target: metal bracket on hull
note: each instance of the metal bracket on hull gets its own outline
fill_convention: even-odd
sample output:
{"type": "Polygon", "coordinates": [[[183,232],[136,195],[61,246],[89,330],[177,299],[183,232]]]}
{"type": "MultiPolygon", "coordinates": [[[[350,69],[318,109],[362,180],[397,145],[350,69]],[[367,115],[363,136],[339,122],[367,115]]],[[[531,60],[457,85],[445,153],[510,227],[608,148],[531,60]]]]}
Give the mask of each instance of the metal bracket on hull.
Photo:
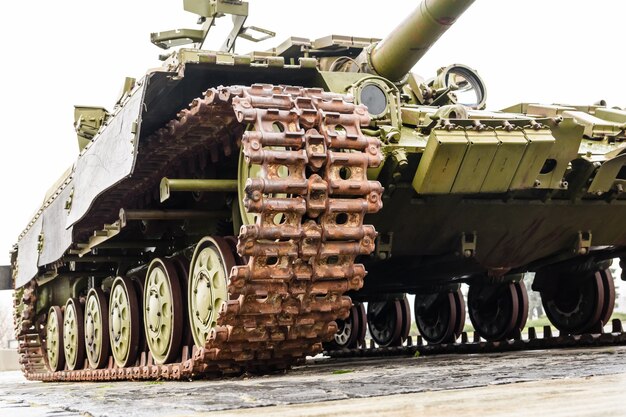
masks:
{"type": "Polygon", "coordinates": [[[375,252],[375,256],[379,259],[383,260],[388,259],[392,256],[392,251],[393,233],[391,232],[389,233],[379,233],[376,239],[375,252]]]}
{"type": "Polygon", "coordinates": [[[71,251],[76,254],[77,254],[81,257],[91,252],[93,248],[110,239],[120,233],[123,227],[120,220],[119,220],[111,224],[105,224],[102,230],[94,231],[93,235],[89,239],[88,243],[81,243],[77,244],[78,251],[71,251]]]}
{"type": "Polygon", "coordinates": [[[474,257],[476,252],[476,247],[477,237],[476,232],[470,232],[468,233],[462,233],[461,238],[461,252],[463,257],[467,258],[474,257]]]}
{"type": "Polygon", "coordinates": [[[588,253],[591,246],[592,233],[589,231],[579,231],[577,240],[574,252],[579,255],[585,255],[588,253]]]}

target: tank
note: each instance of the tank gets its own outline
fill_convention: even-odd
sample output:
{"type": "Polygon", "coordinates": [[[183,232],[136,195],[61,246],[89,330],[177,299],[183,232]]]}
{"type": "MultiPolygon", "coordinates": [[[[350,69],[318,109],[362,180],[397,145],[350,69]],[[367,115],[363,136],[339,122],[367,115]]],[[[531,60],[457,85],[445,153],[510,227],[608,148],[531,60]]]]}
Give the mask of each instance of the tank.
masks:
{"type": "Polygon", "coordinates": [[[51,381],[76,380],[178,379],[282,371],[323,350],[363,345],[367,328],[377,346],[397,346],[408,337],[413,315],[421,336],[431,344],[453,343],[464,328],[466,311],[481,338],[494,341],[512,339],[524,328],[528,314],[528,294],[522,278],[534,272],[533,290],[538,291],[550,322],[565,334],[594,333],[610,320],[615,301],[614,281],[607,266],[626,252],[624,209],[626,111],[601,104],[583,105],[521,103],[500,111],[486,111],[487,86],[475,70],[459,63],[442,68],[428,80],[410,71],[474,0],[425,0],[384,40],[333,35],[314,40],[291,38],[269,51],[235,54],[236,39],[262,40],[272,36],[273,32],[246,24],[248,2],[235,0],[184,0],[184,9],[199,16],[200,29],[181,29],[151,34],[151,42],[164,49],[163,65],[137,80],[128,78],[114,109],[76,106],[75,125],[80,153],[74,164],[52,187],[11,253],[11,267],[0,269],[0,280],[15,287],[15,321],[22,366],[28,379],[51,381]],[[233,28],[219,52],[201,49],[216,19],[226,15],[233,17],[233,28]],[[469,284],[467,302],[459,289],[462,283],[469,284]],[[406,294],[416,294],[412,309],[406,294]]]}

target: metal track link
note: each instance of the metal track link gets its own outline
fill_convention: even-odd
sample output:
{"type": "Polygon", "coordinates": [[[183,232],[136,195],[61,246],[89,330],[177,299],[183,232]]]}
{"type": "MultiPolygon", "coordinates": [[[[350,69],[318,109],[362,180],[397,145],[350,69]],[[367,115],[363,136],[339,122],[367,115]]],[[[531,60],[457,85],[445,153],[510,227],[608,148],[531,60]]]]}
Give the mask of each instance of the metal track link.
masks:
{"type": "MultiPolygon", "coordinates": [[[[254,85],[250,87],[228,87],[209,90],[150,140],[167,151],[170,142],[202,137],[212,145],[238,143],[238,137],[224,136],[224,132],[233,132],[232,119],[248,127],[240,139],[247,162],[260,166],[260,176],[246,180],[244,204],[247,212],[256,214],[256,224],[242,226],[238,241],[238,252],[249,260],[247,264],[234,267],[230,275],[230,299],[222,308],[216,325],[203,348],[183,348],[180,362],[162,365],[155,365],[148,352],[144,352],[135,367],[116,368],[112,359],[106,369],[50,372],[42,371],[44,356],[42,326],[32,326],[20,336],[20,351],[27,379],[50,381],[152,379],[186,379],[210,375],[216,376],[249,372],[265,373],[284,369],[322,351],[322,341],[330,340],[337,330],[336,319],[347,317],[352,304],[350,298],[343,295],[346,291],[361,289],[366,272],[363,265],[354,263],[356,256],[370,254],[374,249],[376,233],[373,226],[363,225],[364,214],[377,212],[382,207],[380,183],[367,180],[367,169],[378,166],[382,161],[379,140],[362,135],[360,127],[370,124],[366,107],[353,105],[348,97],[315,89],[265,85],[254,85]],[[215,128],[216,119],[229,128],[215,128]]],[[[33,323],[36,301],[33,296],[23,302],[26,322],[33,323]]]]}
{"type": "Polygon", "coordinates": [[[416,345],[412,343],[412,338],[408,339],[406,345],[393,347],[377,347],[372,345],[368,348],[361,348],[325,351],[325,355],[334,358],[378,357],[385,356],[459,354],[476,354],[526,350],[539,350],[565,348],[579,348],[618,345],[626,345],[626,337],[621,320],[613,319],[611,324],[612,328],[610,333],[574,335],[561,334],[554,336],[550,326],[544,326],[542,336],[532,327],[528,329],[528,336],[525,340],[520,334],[515,339],[500,341],[483,341],[475,334],[471,340],[467,333],[463,331],[460,343],[442,344],[424,344],[419,335],[416,345]]]}

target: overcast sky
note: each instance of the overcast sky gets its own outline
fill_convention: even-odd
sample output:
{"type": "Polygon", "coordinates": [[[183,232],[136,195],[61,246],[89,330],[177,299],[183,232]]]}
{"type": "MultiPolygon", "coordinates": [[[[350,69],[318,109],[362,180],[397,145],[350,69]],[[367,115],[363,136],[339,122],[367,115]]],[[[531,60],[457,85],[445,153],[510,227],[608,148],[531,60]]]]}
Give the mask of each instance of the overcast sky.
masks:
{"type": "MultiPolygon", "coordinates": [[[[78,155],[73,125],[73,104],[100,105],[111,109],[126,75],[140,78],[147,68],[159,66],[159,49],[149,43],[149,32],[184,27],[195,27],[196,17],[182,10],[182,0],[111,0],[105,1],[66,0],[59,2],[0,2],[0,28],[4,49],[0,74],[2,80],[0,162],[0,176],[3,180],[0,226],[0,263],[8,262],[7,253],[41,202],[46,191],[78,155]]],[[[477,69],[488,86],[488,108],[498,109],[520,101],[590,103],[603,98],[611,105],[626,106],[623,40],[626,2],[618,0],[478,0],[415,68],[420,75],[430,79],[438,67],[461,62],[477,69]]],[[[418,1],[397,0],[373,1],[341,0],[250,0],[251,16],[248,23],[278,32],[277,38],[257,45],[241,40],[238,52],[269,49],[290,36],[317,38],[331,33],[369,37],[383,37],[417,5],[418,1]]]]}

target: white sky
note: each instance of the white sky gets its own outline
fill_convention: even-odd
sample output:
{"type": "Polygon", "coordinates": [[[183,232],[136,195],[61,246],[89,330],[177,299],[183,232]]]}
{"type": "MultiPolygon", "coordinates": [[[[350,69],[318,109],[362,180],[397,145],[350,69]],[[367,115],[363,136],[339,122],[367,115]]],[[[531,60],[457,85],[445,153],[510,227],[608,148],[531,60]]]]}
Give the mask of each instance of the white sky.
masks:
{"type": "MultiPolygon", "coordinates": [[[[0,177],[4,180],[0,225],[0,264],[9,262],[6,254],[41,202],[46,191],[78,155],[73,125],[73,104],[100,105],[111,108],[126,76],[141,77],[146,69],[160,65],[157,56],[162,51],[149,43],[149,32],[185,27],[195,27],[196,16],[183,11],[181,0],[110,0],[103,2],[80,0],[65,0],[61,2],[0,2],[0,32],[4,45],[0,75],[2,81],[0,159],[0,177]]],[[[488,104],[493,110],[521,101],[591,103],[604,97],[610,105],[626,106],[626,86],[623,79],[625,55],[622,46],[626,2],[617,0],[478,0],[415,68],[420,75],[430,78],[438,67],[461,62],[477,69],[488,86],[488,104]]],[[[418,0],[359,1],[355,0],[250,0],[251,16],[247,23],[276,31],[277,38],[256,46],[241,40],[237,52],[267,49],[280,43],[290,35],[313,38],[333,33],[369,37],[383,37],[418,4],[418,0]]]]}

